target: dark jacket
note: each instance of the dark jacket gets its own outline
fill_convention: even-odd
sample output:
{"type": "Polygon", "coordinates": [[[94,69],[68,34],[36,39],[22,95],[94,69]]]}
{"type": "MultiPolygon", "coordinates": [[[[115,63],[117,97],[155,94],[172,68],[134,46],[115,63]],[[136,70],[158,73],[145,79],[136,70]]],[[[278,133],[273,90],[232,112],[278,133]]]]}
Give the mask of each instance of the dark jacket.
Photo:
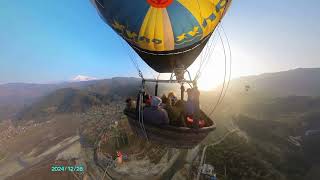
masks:
{"type": "Polygon", "coordinates": [[[195,103],[193,101],[189,100],[188,100],[185,105],[186,116],[187,115],[193,115],[195,111],[195,103]]]}
{"type": "Polygon", "coordinates": [[[157,125],[167,125],[169,124],[169,120],[168,115],[166,111],[160,107],[145,107],[143,112],[144,122],[157,125]]]}

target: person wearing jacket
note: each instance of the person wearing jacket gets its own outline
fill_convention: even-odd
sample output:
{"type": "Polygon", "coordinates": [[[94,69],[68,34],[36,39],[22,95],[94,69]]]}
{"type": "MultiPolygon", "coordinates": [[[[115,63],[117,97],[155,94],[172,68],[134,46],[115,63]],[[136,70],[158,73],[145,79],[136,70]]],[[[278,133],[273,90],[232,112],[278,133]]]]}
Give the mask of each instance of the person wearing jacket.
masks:
{"type": "Polygon", "coordinates": [[[146,106],[143,111],[144,122],[156,125],[168,125],[170,121],[168,115],[167,111],[160,106],[162,102],[162,101],[159,97],[155,96],[152,96],[151,99],[151,106],[146,106]]]}

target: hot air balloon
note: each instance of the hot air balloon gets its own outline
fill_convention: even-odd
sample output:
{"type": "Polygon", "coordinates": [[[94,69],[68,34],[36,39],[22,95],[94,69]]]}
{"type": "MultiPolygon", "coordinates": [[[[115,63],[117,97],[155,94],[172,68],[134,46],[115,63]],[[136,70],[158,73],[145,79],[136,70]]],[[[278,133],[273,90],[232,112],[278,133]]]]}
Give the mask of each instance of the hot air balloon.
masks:
{"type": "MultiPolygon", "coordinates": [[[[140,93],[140,100],[144,93],[144,87],[146,82],[156,82],[155,95],[157,95],[158,83],[181,83],[181,99],[183,100],[185,89],[183,84],[188,83],[195,87],[197,86],[196,80],[192,80],[190,74],[187,69],[196,59],[202,51],[230,6],[231,0],[133,0],[91,0],[100,16],[118,35],[124,39],[141,58],[144,61],[155,71],[161,73],[172,73],[170,80],[161,80],[143,79],[140,93]],[[184,79],[186,73],[189,73],[189,80],[184,79]]],[[[169,126],[161,127],[143,123],[141,116],[142,103],[138,99],[139,113],[126,113],[133,128],[139,134],[146,137],[150,140],[163,141],[160,143],[171,145],[176,145],[186,147],[190,147],[197,144],[206,137],[209,132],[215,129],[215,123],[201,111],[201,114],[209,121],[208,126],[197,130],[184,127],[177,127],[169,126]]]]}

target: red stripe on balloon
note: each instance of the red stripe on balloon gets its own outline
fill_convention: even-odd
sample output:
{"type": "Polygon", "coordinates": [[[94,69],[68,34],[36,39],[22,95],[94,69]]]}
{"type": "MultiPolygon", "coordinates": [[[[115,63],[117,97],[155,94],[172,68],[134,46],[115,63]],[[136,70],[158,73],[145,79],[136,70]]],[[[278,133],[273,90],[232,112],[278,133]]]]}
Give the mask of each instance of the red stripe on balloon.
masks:
{"type": "Polygon", "coordinates": [[[159,8],[165,8],[169,6],[173,1],[174,0],[147,0],[147,1],[152,7],[159,8]]]}

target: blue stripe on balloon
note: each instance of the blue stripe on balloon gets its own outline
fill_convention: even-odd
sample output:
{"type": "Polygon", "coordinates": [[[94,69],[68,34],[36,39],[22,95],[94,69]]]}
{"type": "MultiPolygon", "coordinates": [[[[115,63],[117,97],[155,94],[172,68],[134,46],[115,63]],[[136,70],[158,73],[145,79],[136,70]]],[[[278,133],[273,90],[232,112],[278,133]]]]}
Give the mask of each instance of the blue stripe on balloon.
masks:
{"type": "MultiPolygon", "coordinates": [[[[144,18],[146,15],[150,7],[146,0],[133,0],[135,1],[127,0],[99,0],[104,2],[104,7],[105,7],[103,11],[104,14],[107,19],[109,25],[113,24],[115,20],[120,23],[120,24],[125,26],[125,29],[138,34],[142,25],[144,18]]],[[[119,30],[115,30],[120,34],[126,32],[119,32],[119,30]]]]}
{"type": "Polygon", "coordinates": [[[201,40],[202,34],[203,33],[201,27],[194,16],[182,5],[179,2],[175,1],[168,7],[167,8],[168,14],[172,25],[173,31],[175,38],[175,49],[178,49],[190,46],[201,40]],[[187,32],[193,31],[195,27],[199,27],[198,30],[198,34],[192,36],[187,32]],[[178,36],[182,37],[184,34],[184,37],[182,41],[178,41],[178,36]]]}

